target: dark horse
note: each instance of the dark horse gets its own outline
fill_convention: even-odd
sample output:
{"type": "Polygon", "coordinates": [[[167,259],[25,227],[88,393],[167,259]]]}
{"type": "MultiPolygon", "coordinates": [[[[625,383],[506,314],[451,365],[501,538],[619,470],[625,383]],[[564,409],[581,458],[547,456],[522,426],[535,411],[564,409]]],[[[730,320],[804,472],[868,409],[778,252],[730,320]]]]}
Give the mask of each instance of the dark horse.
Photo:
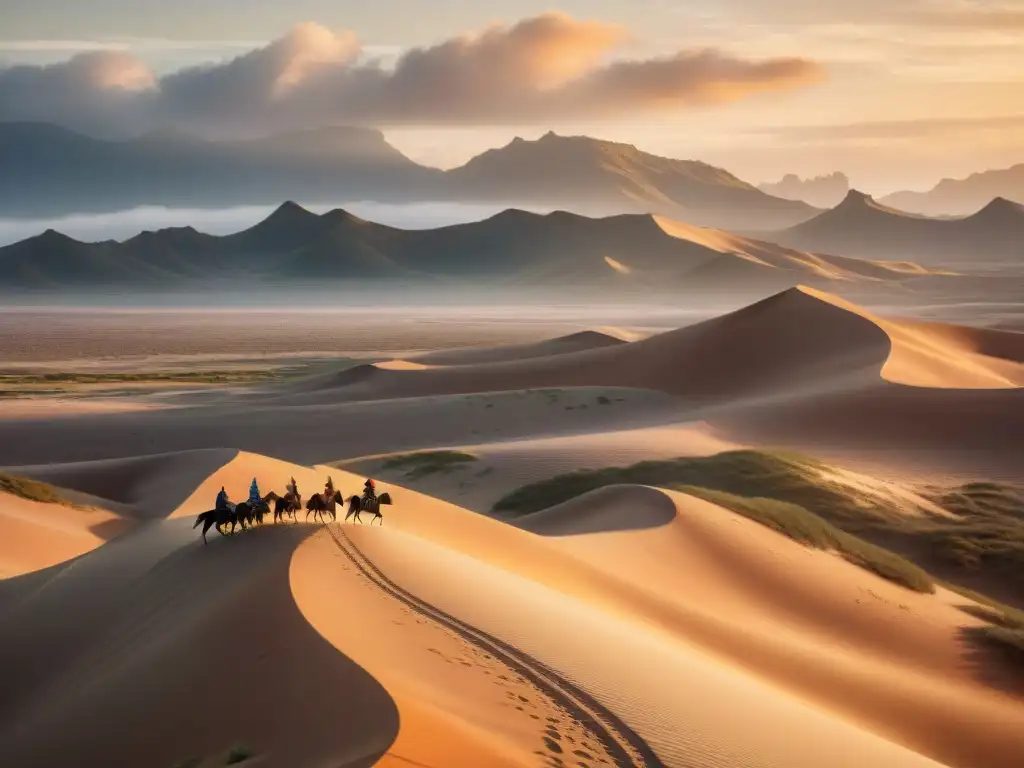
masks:
{"type": "Polygon", "coordinates": [[[346,522],[350,517],[354,515],[354,521],[361,523],[360,512],[370,512],[374,515],[370,522],[371,526],[374,520],[380,519],[382,526],[383,522],[383,516],[380,511],[381,505],[391,505],[392,501],[389,494],[385,492],[374,498],[370,498],[357,496],[353,495],[349,501],[349,507],[345,518],[346,522]]]}
{"type": "Polygon", "coordinates": [[[275,523],[282,521],[286,515],[290,516],[293,522],[297,522],[296,514],[302,507],[302,503],[301,496],[297,493],[287,493],[282,497],[271,491],[266,498],[267,503],[274,501],[274,509],[273,514],[275,523]]]}
{"type": "Polygon", "coordinates": [[[230,504],[225,509],[211,509],[199,514],[193,526],[193,530],[202,523],[203,525],[202,533],[204,544],[208,542],[206,536],[209,529],[213,527],[223,536],[227,535],[222,528],[230,523],[232,535],[237,525],[241,524],[244,530],[246,526],[246,520],[251,517],[251,511],[246,501],[235,505],[230,504]]]}
{"type": "Polygon", "coordinates": [[[322,522],[326,522],[325,517],[328,513],[335,523],[337,518],[336,509],[338,503],[344,503],[344,499],[339,491],[335,491],[328,499],[324,494],[318,493],[314,494],[306,504],[306,521],[309,521],[309,516],[312,512],[314,521],[319,517],[322,522]]]}
{"type": "Polygon", "coordinates": [[[236,504],[228,504],[228,508],[220,509],[211,509],[199,514],[192,528],[194,529],[203,523],[202,533],[204,544],[207,543],[206,534],[211,527],[215,527],[218,533],[225,535],[223,527],[230,523],[231,527],[231,533],[235,534],[235,529],[239,524],[244,531],[249,525],[262,524],[264,514],[269,511],[268,496],[263,499],[261,504],[251,505],[247,501],[236,504]]]}

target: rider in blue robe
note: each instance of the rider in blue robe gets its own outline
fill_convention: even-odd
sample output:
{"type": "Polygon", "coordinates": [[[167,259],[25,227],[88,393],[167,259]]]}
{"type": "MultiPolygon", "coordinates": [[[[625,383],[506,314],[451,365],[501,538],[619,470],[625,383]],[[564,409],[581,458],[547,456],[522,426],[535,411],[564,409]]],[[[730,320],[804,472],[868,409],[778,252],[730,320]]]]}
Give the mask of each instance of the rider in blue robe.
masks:
{"type": "Polygon", "coordinates": [[[262,505],[263,501],[261,496],[259,490],[256,478],[254,477],[250,486],[248,502],[250,507],[254,507],[262,505]]]}
{"type": "Polygon", "coordinates": [[[219,511],[225,511],[230,510],[231,506],[225,489],[222,485],[222,487],[216,498],[215,510],[219,511]]]}

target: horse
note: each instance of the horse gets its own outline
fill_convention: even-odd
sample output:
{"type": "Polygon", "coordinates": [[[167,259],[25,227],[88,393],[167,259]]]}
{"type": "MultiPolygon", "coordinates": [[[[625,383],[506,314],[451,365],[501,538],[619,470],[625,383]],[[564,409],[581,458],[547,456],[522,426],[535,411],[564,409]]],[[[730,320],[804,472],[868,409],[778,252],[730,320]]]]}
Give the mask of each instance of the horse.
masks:
{"type": "Polygon", "coordinates": [[[236,526],[240,525],[243,530],[254,523],[262,524],[264,515],[269,511],[268,500],[273,491],[258,504],[250,506],[247,500],[234,505],[229,502],[228,507],[221,509],[211,509],[199,514],[192,528],[194,529],[203,523],[202,535],[205,545],[207,541],[206,534],[211,527],[215,527],[218,533],[225,535],[223,527],[230,523],[231,527],[231,534],[235,533],[236,526]]]}
{"type": "Polygon", "coordinates": [[[237,505],[231,504],[224,508],[208,510],[199,514],[193,526],[193,530],[202,523],[203,525],[202,533],[204,544],[208,543],[205,535],[212,526],[223,536],[227,535],[223,530],[223,526],[231,523],[231,533],[235,533],[235,528],[240,522],[244,530],[246,524],[245,520],[249,516],[250,511],[247,503],[243,502],[237,505]]]}
{"type": "Polygon", "coordinates": [[[354,515],[354,521],[361,523],[360,512],[370,512],[374,515],[370,522],[371,526],[375,520],[380,519],[382,526],[383,522],[383,516],[380,510],[381,505],[392,505],[392,500],[389,494],[385,492],[374,498],[369,498],[353,495],[349,501],[349,505],[345,520],[354,515]]]}
{"type": "Polygon", "coordinates": [[[261,499],[259,503],[252,504],[247,500],[236,505],[236,518],[244,531],[248,525],[263,524],[263,517],[270,512],[269,502],[272,496],[277,495],[271,492],[261,499]]]}
{"type": "Polygon", "coordinates": [[[293,522],[297,522],[296,512],[302,508],[302,503],[301,496],[297,494],[287,493],[282,497],[271,491],[265,499],[269,504],[270,500],[274,502],[274,522],[283,521],[285,515],[289,515],[293,522]]]}
{"type": "Polygon", "coordinates": [[[326,523],[325,514],[330,514],[334,523],[337,519],[336,508],[337,503],[344,503],[344,500],[339,491],[335,491],[329,498],[325,498],[323,494],[319,493],[314,494],[306,504],[306,520],[308,523],[310,512],[314,517],[314,523],[319,516],[321,522],[326,523]]]}

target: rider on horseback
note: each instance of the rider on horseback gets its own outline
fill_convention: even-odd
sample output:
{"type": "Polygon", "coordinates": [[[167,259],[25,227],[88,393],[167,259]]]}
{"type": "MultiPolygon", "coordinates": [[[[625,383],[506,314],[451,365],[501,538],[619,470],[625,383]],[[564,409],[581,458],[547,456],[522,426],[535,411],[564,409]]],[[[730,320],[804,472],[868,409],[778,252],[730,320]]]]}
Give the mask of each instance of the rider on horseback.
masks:
{"type": "Polygon", "coordinates": [[[334,497],[335,491],[332,478],[329,475],[325,485],[324,496],[324,500],[328,501],[334,497]]]}
{"type": "Polygon", "coordinates": [[[217,512],[226,511],[230,510],[231,506],[225,489],[222,485],[222,487],[216,498],[215,508],[217,512]]]}
{"type": "Polygon", "coordinates": [[[364,484],[364,492],[363,496],[364,502],[364,509],[368,506],[367,502],[376,501],[375,484],[372,479],[367,479],[364,484]]]}
{"type": "Polygon", "coordinates": [[[254,509],[264,503],[260,494],[256,478],[254,477],[250,486],[248,502],[250,508],[254,509]]]}
{"type": "Polygon", "coordinates": [[[291,477],[290,482],[286,487],[286,496],[290,496],[294,498],[298,497],[297,485],[294,477],[291,477]]]}

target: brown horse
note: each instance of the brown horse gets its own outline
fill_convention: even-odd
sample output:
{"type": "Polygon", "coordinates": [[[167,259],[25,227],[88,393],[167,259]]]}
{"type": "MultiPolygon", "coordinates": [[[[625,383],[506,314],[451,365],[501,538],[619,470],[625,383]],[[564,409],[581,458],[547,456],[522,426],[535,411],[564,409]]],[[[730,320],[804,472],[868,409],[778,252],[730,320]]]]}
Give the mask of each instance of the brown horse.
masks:
{"type": "Polygon", "coordinates": [[[306,504],[306,521],[308,522],[310,513],[313,513],[314,523],[319,516],[322,523],[326,522],[325,515],[330,514],[332,522],[336,522],[337,518],[336,509],[338,503],[344,503],[344,499],[339,491],[335,491],[329,498],[325,498],[324,494],[318,493],[314,494],[306,504]]]}
{"type": "Polygon", "coordinates": [[[267,503],[274,501],[274,522],[282,521],[286,515],[290,516],[293,523],[297,521],[296,513],[302,508],[302,503],[301,496],[296,493],[286,493],[283,497],[271,491],[266,498],[267,503]]]}
{"type": "Polygon", "coordinates": [[[346,522],[350,517],[354,515],[354,521],[361,523],[360,512],[370,512],[374,515],[370,522],[371,526],[376,519],[379,519],[383,525],[383,516],[380,510],[380,505],[392,505],[392,500],[389,494],[385,492],[374,498],[361,497],[353,495],[349,501],[349,507],[345,518],[346,522]]]}

